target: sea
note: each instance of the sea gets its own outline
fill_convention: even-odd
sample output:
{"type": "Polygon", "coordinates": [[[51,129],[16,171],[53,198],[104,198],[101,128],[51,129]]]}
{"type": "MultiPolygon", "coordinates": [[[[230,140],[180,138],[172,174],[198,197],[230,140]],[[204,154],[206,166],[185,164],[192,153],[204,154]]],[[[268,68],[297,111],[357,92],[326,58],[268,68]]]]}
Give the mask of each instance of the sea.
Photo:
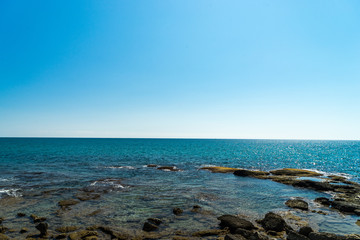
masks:
{"type": "Polygon", "coordinates": [[[109,226],[122,226],[128,229],[141,229],[146,218],[153,217],[164,219],[163,228],[185,231],[195,231],[219,227],[217,217],[223,214],[239,214],[254,220],[263,218],[267,212],[290,212],[305,221],[316,230],[341,234],[360,233],[360,228],[356,223],[358,216],[342,214],[325,207],[320,206],[313,201],[318,197],[332,197],[331,195],[285,185],[268,180],[239,177],[232,174],[214,173],[199,169],[206,166],[223,166],[266,171],[283,168],[296,168],[316,170],[326,175],[334,174],[343,176],[355,182],[360,182],[360,141],[276,140],[197,139],[123,139],[77,138],[0,138],[0,217],[5,218],[4,225],[15,228],[30,226],[27,219],[17,217],[16,213],[34,214],[48,218],[49,226],[105,224],[109,226]],[[74,199],[79,190],[95,188],[101,194],[100,198],[82,202],[66,210],[59,212],[58,202],[66,199],[74,199]],[[310,211],[306,213],[290,209],[285,205],[285,201],[298,196],[310,204],[310,209],[322,210],[326,215],[310,211]],[[148,167],[149,163],[161,166],[173,166],[180,171],[165,171],[152,167],[148,167]],[[190,210],[195,205],[201,206],[204,214],[197,214],[190,210]],[[174,216],[172,209],[176,207],[183,209],[184,213],[180,216],[174,216]]]}

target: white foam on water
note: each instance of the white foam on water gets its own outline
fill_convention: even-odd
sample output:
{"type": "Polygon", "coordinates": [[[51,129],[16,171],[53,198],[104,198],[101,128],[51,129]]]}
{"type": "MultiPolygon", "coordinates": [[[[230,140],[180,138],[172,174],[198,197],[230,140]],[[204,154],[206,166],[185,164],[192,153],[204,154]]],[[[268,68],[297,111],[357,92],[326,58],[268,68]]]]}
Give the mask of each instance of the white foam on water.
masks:
{"type": "Polygon", "coordinates": [[[107,166],[109,167],[105,167],[103,168],[117,169],[135,169],[135,167],[131,166],[107,166]]]}
{"type": "Polygon", "coordinates": [[[21,190],[19,189],[0,189],[0,196],[6,194],[8,196],[17,197],[21,197],[22,195],[19,191],[21,190]]]}

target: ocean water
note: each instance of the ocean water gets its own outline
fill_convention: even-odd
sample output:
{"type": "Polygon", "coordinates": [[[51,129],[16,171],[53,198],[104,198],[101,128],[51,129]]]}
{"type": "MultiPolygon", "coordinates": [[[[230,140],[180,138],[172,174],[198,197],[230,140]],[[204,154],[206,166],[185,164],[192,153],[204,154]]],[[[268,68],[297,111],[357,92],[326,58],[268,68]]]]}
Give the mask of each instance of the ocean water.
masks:
{"type": "Polygon", "coordinates": [[[53,138],[0,138],[0,217],[5,217],[4,224],[17,228],[29,225],[28,221],[16,217],[16,213],[34,214],[47,217],[50,226],[77,224],[89,226],[93,224],[106,224],[112,226],[122,226],[128,229],[141,229],[143,223],[149,217],[159,217],[166,220],[162,228],[187,231],[194,231],[218,227],[216,217],[222,214],[243,214],[252,219],[259,219],[269,211],[290,211],[306,220],[317,230],[343,234],[352,233],[360,233],[360,228],[355,224],[357,217],[338,213],[319,206],[312,201],[318,196],[332,197],[324,193],[295,188],[267,180],[237,177],[231,174],[212,173],[198,169],[204,166],[213,165],[262,170],[272,170],[286,167],[312,169],[329,174],[343,175],[354,181],[360,182],[360,141],[309,141],[275,140],[207,140],[185,139],[75,139],[53,138]],[[86,188],[95,188],[102,191],[99,199],[82,202],[59,214],[58,201],[73,198],[79,190],[86,188]],[[288,209],[283,203],[291,197],[302,197],[310,203],[310,208],[325,211],[327,215],[315,213],[304,213],[288,209]],[[156,164],[162,166],[174,166],[182,171],[177,172],[163,171],[145,166],[148,164],[156,164]],[[190,211],[191,207],[196,204],[204,209],[204,214],[197,214],[190,211]],[[184,215],[176,217],[171,212],[174,207],[184,208],[184,215]]]}

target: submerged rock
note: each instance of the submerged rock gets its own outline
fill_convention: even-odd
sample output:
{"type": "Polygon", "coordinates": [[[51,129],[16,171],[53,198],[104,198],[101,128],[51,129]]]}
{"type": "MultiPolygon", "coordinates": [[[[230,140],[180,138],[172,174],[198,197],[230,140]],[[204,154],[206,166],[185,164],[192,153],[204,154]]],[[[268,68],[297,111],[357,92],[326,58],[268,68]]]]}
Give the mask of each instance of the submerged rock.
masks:
{"type": "Polygon", "coordinates": [[[58,205],[63,209],[68,208],[70,206],[75,205],[79,203],[80,203],[80,201],[73,199],[69,199],[67,200],[63,200],[58,202],[58,205]]]}
{"type": "Polygon", "coordinates": [[[22,217],[26,216],[26,214],[21,212],[19,212],[18,214],[17,212],[17,217],[22,217]]]}
{"type": "Polygon", "coordinates": [[[306,177],[317,176],[321,176],[323,175],[317,172],[308,170],[300,169],[289,168],[285,168],[283,169],[282,169],[270,171],[271,174],[276,175],[296,176],[301,177],[305,176],[306,177]]]}
{"type": "Polygon", "coordinates": [[[82,231],[75,232],[70,234],[69,237],[70,240],[78,240],[82,239],[86,237],[96,236],[99,234],[95,231],[81,230],[82,231]]]}
{"type": "Polygon", "coordinates": [[[308,188],[311,189],[319,191],[332,191],[336,188],[334,186],[329,183],[323,182],[319,182],[308,180],[298,180],[300,181],[295,181],[292,185],[296,187],[308,188]]]}
{"type": "Polygon", "coordinates": [[[152,167],[153,168],[159,166],[155,164],[148,164],[147,167],[152,167]]]}
{"type": "Polygon", "coordinates": [[[40,217],[34,214],[31,214],[30,217],[33,221],[35,223],[46,221],[46,218],[44,217],[40,217]]]}
{"type": "Polygon", "coordinates": [[[59,227],[55,229],[57,231],[62,233],[66,233],[75,231],[79,229],[79,227],[75,226],[61,226],[63,227],[59,227]]]}
{"type": "Polygon", "coordinates": [[[161,166],[163,167],[158,167],[157,169],[165,171],[182,171],[174,166],[161,166]]]}
{"type": "Polygon", "coordinates": [[[173,212],[175,215],[179,215],[183,213],[183,210],[179,208],[173,208],[173,212]]]}
{"type": "Polygon", "coordinates": [[[158,226],[154,224],[147,222],[145,222],[142,229],[147,232],[154,231],[158,229],[158,226]]]}
{"type": "Polygon", "coordinates": [[[148,218],[147,221],[156,225],[160,225],[162,222],[162,220],[157,218],[148,218]]]}
{"type": "Polygon", "coordinates": [[[82,192],[75,195],[75,197],[81,201],[85,201],[92,200],[100,198],[100,194],[94,193],[84,192],[82,192]]]}
{"type": "Polygon", "coordinates": [[[316,198],[314,201],[321,204],[325,206],[330,206],[331,204],[331,200],[327,198],[323,197],[318,197],[320,198],[316,198]]]}
{"type": "Polygon", "coordinates": [[[223,167],[215,166],[212,167],[203,167],[199,169],[202,170],[208,170],[214,173],[233,173],[238,170],[242,170],[238,168],[223,167]]]}
{"type": "Polygon", "coordinates": [[[205,230],[196,232],[192,234],[192,236],[197,237],[216,236],[219,235],[223,235],[227,233],[227,231],[225,230],[215,229],[211,229],[209,230],[205,230]]]}
{"type": "Polygon", "coordinates": [[[308,203],[300,199],[291,199],[285,202],[285,203],[288,207],[295,208],[303,210],[308,210],[308,203]]]}
{"type": "Polygon", "coordinates": [[[256,227],[249,221],[241,218],[237,216],[231,215],[223,215],[217,218],[220,220],[220,225],[222,228],[226,228],[227,226],[233,233],[236,229],[240,228],[242,229],[251,230],[256,229],[256,227]]]}

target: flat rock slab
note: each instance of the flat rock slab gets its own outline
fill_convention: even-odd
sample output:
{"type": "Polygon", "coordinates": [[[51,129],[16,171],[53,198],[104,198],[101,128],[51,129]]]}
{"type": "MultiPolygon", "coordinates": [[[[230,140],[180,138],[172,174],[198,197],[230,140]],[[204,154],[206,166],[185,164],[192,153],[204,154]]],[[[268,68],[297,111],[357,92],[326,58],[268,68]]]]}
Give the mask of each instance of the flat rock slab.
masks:
{"type": "Polygon", "coordinates": [[[292,199],[285,202],[285,203],[288,207],[295,208],[303,210],[307,210],[309,209],[308,207],[308,203],[303,200],[299,199],[292,199]]]}
{"type": "Polygon", "coordinates": [[[232,231],[234,231],[239,228],[250,230],[257,229],[250,221],[243,219],[233,215],[224,215],[217,218],[220,220],[220,226],[224,228],[227,227],[232,231]]]}

